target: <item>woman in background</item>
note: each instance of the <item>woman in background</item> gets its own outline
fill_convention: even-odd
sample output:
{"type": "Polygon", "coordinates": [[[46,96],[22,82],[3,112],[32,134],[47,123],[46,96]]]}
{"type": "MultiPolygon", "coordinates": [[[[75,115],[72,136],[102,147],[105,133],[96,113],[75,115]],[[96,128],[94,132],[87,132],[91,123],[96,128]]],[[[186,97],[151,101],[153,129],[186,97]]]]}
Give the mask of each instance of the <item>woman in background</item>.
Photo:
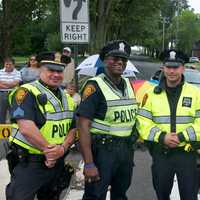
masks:
{"type": "Polygon", "coordinates": [[[27,67],[23,68],[21,71],[22,80],[23,84],[26,83],[31,82],[39,78],[40,70],[38,62],[36,58],[37,57],[36,54],[32,54],[34,55],[31,55],[27,64],[27,67]]]}

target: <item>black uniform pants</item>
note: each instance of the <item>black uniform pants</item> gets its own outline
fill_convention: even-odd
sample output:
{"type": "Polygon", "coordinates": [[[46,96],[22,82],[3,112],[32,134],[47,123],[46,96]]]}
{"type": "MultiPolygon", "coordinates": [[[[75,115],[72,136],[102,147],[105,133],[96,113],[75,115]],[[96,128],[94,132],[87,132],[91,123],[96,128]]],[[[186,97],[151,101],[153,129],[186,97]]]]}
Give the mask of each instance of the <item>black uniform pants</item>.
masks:
{"type": "Polygon", "coordinates": [[[181,200],[197,200],[197,184],[198,180],[196,162],[196,153],[194,152],[176,151],[169,151],[168,153],[158,152],[155,150],[152,151],[152,156],[153,160],[152,169],[153,185],[157,195],[158,200],[170,200],[169,196],[170,196],[173,185],[173,182],[175,174],[176,174],[178,182],[179,191],[181,200]]]}
{"type": "Polygon", "coordinates": [[[131,183],[132,175],[132,170],[134,165],[133,160],[134,153],[132,148],[128,144],[124,143],[119,143],[117,144],[113,143],[108,144],[101,144],[93,145],[93,158],[96,166],[100,174],[100,181],[94,183],[90,183],[86,182],[85,185],[85,191],[83,196],[83,200],[105,200],[109,185],[112,189],[110,190],[111,196],[111,200],[127,200],[126,193],[131,183]]]}
{"type": "MultiPolygon", "coordinates": [[[[14,169],[11,175],[11,180],[6,189],[6,199],[9,200],[34,200],[35,195],[36,195],[41,188],[46,187],[53,188],[54,184],[58,179],[63,169],[64,163],[63,159],[59,159],[54,168],[47,168],[44,163],[44,161],[42,162],[34,162],[30,161],[26,162],[19,162],[14,169]]],[[[39,198],[37,199],[41,200],[42,198],[37,197],[39,198]]]]}

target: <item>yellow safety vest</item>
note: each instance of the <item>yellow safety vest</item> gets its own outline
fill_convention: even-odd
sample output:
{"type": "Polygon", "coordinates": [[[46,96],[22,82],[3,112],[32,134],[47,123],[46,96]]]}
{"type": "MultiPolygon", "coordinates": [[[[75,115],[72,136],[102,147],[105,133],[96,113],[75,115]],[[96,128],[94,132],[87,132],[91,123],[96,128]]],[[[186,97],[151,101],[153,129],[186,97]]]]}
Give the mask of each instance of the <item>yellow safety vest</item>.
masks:
{"type": "Polygon", "coordinates": [[[93,134],[106,134],[115,136],[126,137],[131,135],[133,127],[135,123],[136,114],[138,107],[134,93],[132,88],[128,79],[124,79],[126,84],[125,95],[123,96],[120,91],[119,91],[111,86],[105,79],[106,78],[104,74],[102,74],[98,76],[89,80],[95,80],[101,90],[105,98],[107,106],[107,111],[105,115],[105,119],[103,120],[97,119],[93,119],[91,126],[90,132],[93,134]]]}
{"type": "MultiPolygon", "coordinates": [[[[36,101],[39,108],[42,114],[45,116],[46,122],[40,129],[40,132],[47,141],[51,144],[59,144],[63,143],[64,140],[66,135],[67,134],[72,122],[73,116],[74,111],[75,107],[73,99],[63,91],[61,90],[62,101],[61,101],[48,89],[42,85],[39,81],[35,81],[35,82],[25,84],[20,87],[22,87],[27,89],[36,97],[36,101]],[[37,97],[37,96],[41,94],[46,94],[47,98],[47,103],[43,106],[38,102],[37,97]]],[[[13,124],[12,133],[12,134],[9,139],[11,141],[21,146],[26,149],[28,149],[30,153],[37,154],[41,154],[42,152],[27,141],[25,137],[21,134],[18,128],[17,124],[13,124]]]]}
{"type": "MultiPolygon", "coordinates": [[[[139,108],[137,118],[138,119],[137,128],[142,138],[149,141],[155,142],[159,142],[159,139],[161,132],[171,133],[170,109],[166,91],[163,90],[160,94],[155,94],[152,88],[146,95],[144,105],[139,108]]],[[[179,144],[179,146],[184,146],[186,143],[194,141],[200,141],[200,90],[196,87],[190,84],[186,83],[183,86],[181,94],[177,105],[176,116],[176,133],[182,132],[184,136],[186,141],[179,144]]]]}

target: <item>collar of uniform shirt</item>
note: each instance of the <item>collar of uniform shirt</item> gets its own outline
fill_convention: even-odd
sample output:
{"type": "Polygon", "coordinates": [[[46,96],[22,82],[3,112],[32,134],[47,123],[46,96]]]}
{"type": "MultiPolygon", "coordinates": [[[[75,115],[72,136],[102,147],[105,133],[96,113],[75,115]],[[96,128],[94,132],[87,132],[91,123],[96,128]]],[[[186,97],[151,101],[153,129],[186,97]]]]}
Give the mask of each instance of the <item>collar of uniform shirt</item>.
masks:
{"type": "Polygon", "coordinates": [[[50,87],[40,79],[39,78],[39,82],[44,86],[50,90],[56,97],[60,98],[61,96],[59,88],[54,88],[50,87]]]}
{"type": "Polygon", "coordinates": [[[117,89],[121,91],[124,96],[124,92],[125,90],[126,84],[123,78],[121,78],[121,80],[119,84],[114,84],[107,74],[105,74],[104,80],[109,83],[112,87],[117,89]]]}
{"type": "MultiPolygon", "coordinates": [[[[161,80],[160,79],[159,87],[165,90],[170,88],[168,87],[167,86],[166,81],[166,77],[163,76],[161,80]]],[[[185,82],[184,74],[183,76],[182,74],[182,79],[179,85],[177,86],[181,86],[182,88],[182,86],[185,82]]]]}

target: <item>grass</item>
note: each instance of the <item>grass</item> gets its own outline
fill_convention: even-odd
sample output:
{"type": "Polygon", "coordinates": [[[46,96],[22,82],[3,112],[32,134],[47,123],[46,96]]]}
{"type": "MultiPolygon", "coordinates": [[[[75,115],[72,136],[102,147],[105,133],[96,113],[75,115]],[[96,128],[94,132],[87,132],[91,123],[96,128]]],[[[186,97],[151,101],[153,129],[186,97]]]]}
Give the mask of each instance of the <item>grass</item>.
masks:
{"type": "Polygon", "coordinates": [[[18,56],[14,57],[16,64],[22,63],[26,63],[28,61],[28,57],[22,56],[18,56]]]}

